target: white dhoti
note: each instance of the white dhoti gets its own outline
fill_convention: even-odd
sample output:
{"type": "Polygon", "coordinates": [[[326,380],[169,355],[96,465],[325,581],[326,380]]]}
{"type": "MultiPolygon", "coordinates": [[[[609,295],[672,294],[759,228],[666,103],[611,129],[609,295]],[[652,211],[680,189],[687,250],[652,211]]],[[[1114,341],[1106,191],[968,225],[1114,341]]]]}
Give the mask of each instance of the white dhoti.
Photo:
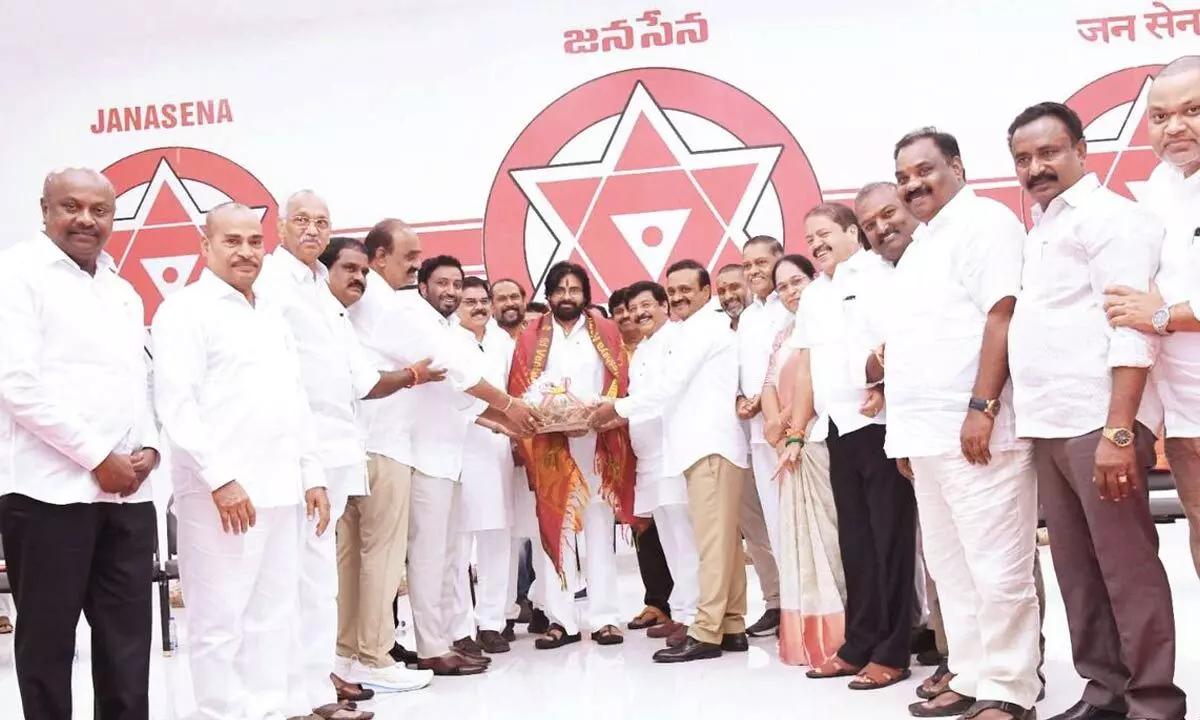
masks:
{"type": "Polygon", "coordinates": [[[437,658],[448,653],[455,638],[453,624],[456,592],[461,588],[459,574],[467,572],[462,560],[463,533],[458,529],[458,508],[461,488],[457,481],[432,477],[414,470],[411,495],[408,575],[409,597],[412,609],[417,653],[423,659],[437,658]]]}
{"type": "Polygon", "coordinates": [[[184,496],[175,500],[179,523],[179,556],[182,587],[186,598],[189,659],[198,719],[209,720],[238,720],[287,717],[289,659],[298,593],[300,544],[297,536],[302,509],[298,505],[256,508],[256,525],[241,535],[224,532],[214,502],[207,494],[184,496]]]}
{"type": "Polygon", "coordinates": [[[751,457],[754,480],[762,508],[772,553],[776,554],[780,545],[780,521],[779,484],[774,478],[779,462],[778,454],[772,446],[766,443],[751,443],[751,457]]]}
{"type": "Polygon", "coordinates": [[[1036,475],[1030,449],[994,453],[988,466],[971,466],[961,454],[912,459],[925,562],[936,586],[955,678],[949,685],[956,693],[978,699],[1011,702],[1026,708],[1033,707],[1040,690],[1037,668],[1039,664],[1039,609],[1034,578],[1034,557],[1036,550],[1037,501],[1036,475]]]}
{"type": "Polygon", "coordinates": [[[298,530],[300,547],[298,597],[299,622],[293,623],[291,662],[289,674],[289,716],[307,716],[312,709],[338,702],[336,692],[329,677],[334,668],[338,627],[338,578],[336,528],[346,509],[350,487],[363,487],[367,468],[363,465],[325,469],[327,495],[330,506],[329,524],[322,536],[316,536],[316,519],[309,520],[302,515],[298,530]]]}
{"type": "Polygon", "coordinates": [[[653,515],[665,558],[674,584],[669,600],[672,620],[689,626],[695,618],[699,599],[699,558],[688,505],[676,503],[654,508],[653,515]]]}

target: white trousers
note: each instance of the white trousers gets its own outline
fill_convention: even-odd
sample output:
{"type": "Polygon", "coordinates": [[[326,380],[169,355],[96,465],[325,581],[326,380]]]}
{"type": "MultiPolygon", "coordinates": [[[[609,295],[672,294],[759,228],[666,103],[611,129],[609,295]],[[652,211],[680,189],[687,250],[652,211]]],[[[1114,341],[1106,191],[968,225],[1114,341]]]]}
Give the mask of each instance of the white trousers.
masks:
{"type": "Polygon", "coordinates": [[[459,575],[467,572],[462,557],[463,533],[457,529],[461,485],[456,481],[428,476],[414,469],[411,493],[408,556],[408,577],[409,597],[412,609],[417,653],[422,658],[431,659],[447,654],[455,638],[453,625],[456,592],[460,589],[459,575]]]}
{"type": "MultiPolygon", "coordinates": [[[[614,514],[610,506],[594,496],[584,510],[582,538],[585,544],[583,561],[587,592],[587,622],[593,633],[607,625],[619,626],[620,618],[617,597],[617,564],[616,560],[614,514]]],[[[542,564],[537,566],[538,580],[545,605],[544,611],[552,623],[559,623],[570,636],[579,633],[580,627],[576,612],[574,596],[580,585],[572,547],[563,546],[563,568],[568,586],[564,590],[549,556],[541,552],[542,564]]]]}
{"type": "Polygon", "coordinates": [[[669,599],[672,620],[690,626],[696,615],[699,598],[699,558],[688,504],[672,504],[657,507],[653,511],[653,516],[666,561],[674,586],[669,599]]]}
{"type": "MultiPolygon", "coordinates": [[[[540,537],[527,538],[523,537],[512,537],[508,576],[511,580],[507,594],[508,600],[507,608],[505,615],[506,620],[514,620],[518,618],[521,609],[517,602],[517,590],[518,566],[523,545],[528,540],[531,545],[531,564],[535,570],[535,577],[528,590],[528,599],[534,607],[544,611],[545,601],[542,589],[546,584],[539,573],[545,564],[545,553],[542,547],[540,537]]],[[[558,582],[556,577],[553,582],[558,582]]]]}
{"type": "Polygon", "coordinates": [[[257,509],[256,525],[243,535],[225,533],[210,495],[191,495],[177,499],[180,571],[183,592],[187,600],[187,641],[197,718],[205,720],[279,720],[286,717],[291,629],[297,621],[296,613],[299,557],[298,526],[302,512],[298,505],[257,509]]]}
{"type": "Polygon", "coordinates": [[[515,592],[516,576],[515,570],[510,573],[512,566],[511,557],[515,550],[509,529],[466,532],[464,539],[464,570],[460,577],[461,590],[456,593],[456,610],[454,624],[456,637],[473,636],[476,630],[502,632],[505,627],[509,602],[515,592]],[[472,610],[468,571],[465,566],[469,563],[472,544],[474,548],[476,580],[474,608],[472,610]]]}
{"type": "Polygon", "coordinates": [[[1041,688],[1036,672],[1039,662],[1039,609],[1034,578],[1037,512],[1036,474],[1030,450],[994,452],[988,466],[971,466],[961,454],[912,459],[925,562],[936,585],[955,679],[949,685],[957,693],[983,700],[1006,701],[1031,709],[1041,688]]]}
{"type": "MultiPolygon", "coordinates": [[[[346,508],[348,498],[345,492],[345,483],[334,481],[342,469],[326,469],[327,494],[330,505],[330,523],[321,537],[316,536],[316,520],[301,516],[298,541],[300,549],[298,596],[299,621],[292,624],[291,665],[289,669],[289,716],[307,716],[312,709],[337,702],[337,695],[329,677],[334,668],[337,641],[338,619],[337,597],[338,581],[336,527],[346,508]]],[[[349,469],[361,478],[365,471],[360,465],[349,469]]]]}
{"type": "Polygon", "coordinates": [[[773,479],[778,465],[778,455],[773,447],[765,443],[751,444],[751,461],[755,484],[762,507],[772,552],[777,558],[780,539],[780,518],[779,483],[773,479]]]}

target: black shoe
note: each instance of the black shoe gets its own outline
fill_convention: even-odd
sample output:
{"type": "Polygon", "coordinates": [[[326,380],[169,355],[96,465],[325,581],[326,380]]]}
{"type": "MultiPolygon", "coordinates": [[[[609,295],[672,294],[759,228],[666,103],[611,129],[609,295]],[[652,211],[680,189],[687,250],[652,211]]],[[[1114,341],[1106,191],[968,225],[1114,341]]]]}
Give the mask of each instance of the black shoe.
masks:
{"type": "Polygon", "coordinates": [[[514,642],[516,638],[515,633],[515,628],[516,620],[508,620],[504,629],[500,634],[503,639],[509,642],[514,642]]]}
{"type": "Polygon", "coordinates": [[[721,650],[727,652],[747,652],[749,648],[748,636],[744,633],[736,633],[734,634],[725,634],[720,645],[721,650]]]}
{"type": "Polygon", "coordinates": [[[587,591],[586,587],[575,593],[574,598],[576,600],[580,600],[588,598],[587,591]]]}
{"type": "Polygon", "coordinates": [[[915,628],[912,633],[910,643],[910,651],[912,655],[919,655],[925,652],[930,651],[936,652],[936,636],[934,632],[927,628],[915,628]]]}
{"type": "Polygon", "coordinates": [[[1049,720],[1125,720],[1126,713],[1103,709],[1092,706],[1084,701],[1080,701],[1062,713],[1051,717],[1049,720]]]}
{"type": "Polygon", "coordinates": [[[722,654],[722,649],[720,645],[700,642],[689,635],[681,646],[674,648],[667,648],[656,652],[653,656],[653,661],[659,663],[679,663],[697,660],[719,658],[722,654]]]}
{"type": "Polygon", "coordinates": [[[540,635],[544,634],[549,630],[550,624],[548,617],[540,609],[534,608],[531,615],[527,630],[530,635],[540,635]]]}
{"type": "Polygon", "coordinates": [[[939,652],[935,649],[921,652],[916,655],[917,663],[923,666],[931,667],[935,667],[945,662],[946,658],[939,652]]]}
{"type": "Polygon", "coordinates": [[[396,662],[403,665],[416,664],[419,659],[417,653],[409,650],[396,642],[389,652],[390,657],[396,662]]]}
{"type": "Polygon", "coordinates": [[[780,611],[777,609],[768,609],[759,620],[746,629],[746,633],[751,637],[767,637],[773,635],[775,630],[780,624],[780,611]]]}

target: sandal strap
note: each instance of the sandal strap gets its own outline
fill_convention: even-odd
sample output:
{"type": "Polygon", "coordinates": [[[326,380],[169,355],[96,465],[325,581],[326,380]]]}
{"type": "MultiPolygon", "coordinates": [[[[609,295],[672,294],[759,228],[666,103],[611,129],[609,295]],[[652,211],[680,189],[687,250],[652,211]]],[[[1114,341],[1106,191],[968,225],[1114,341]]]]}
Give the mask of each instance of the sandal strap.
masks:
{"type": "Polygon", "coordinates": [[[1029,712],[1028,709],[1021,706],[1015,703],[1004,701],[983,700],[985,701],[978,701],[962,716],[965,718],[975,718],[985,710],[994,709],[1001,711],[1007,714],[1015,720],[1023,720],[1029,712]]]}

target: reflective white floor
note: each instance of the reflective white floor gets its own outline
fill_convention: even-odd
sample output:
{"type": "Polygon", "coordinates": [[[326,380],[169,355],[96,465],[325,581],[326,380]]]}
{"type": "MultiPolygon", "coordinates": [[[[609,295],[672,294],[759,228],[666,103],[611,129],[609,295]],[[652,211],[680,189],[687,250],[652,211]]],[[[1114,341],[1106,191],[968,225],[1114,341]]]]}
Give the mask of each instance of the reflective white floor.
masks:
{"type": "MultiPolygon", "coordinates": [[[[855,692],[845,689],[845,680],[808,681],[801,669],[783,666],[778,661],[771,641],[759,640],[750,652],[681,666],[658,666],[649,657],[661,644],[631,632],[623,646],[601,648],[588,642],[555,651],[535,651],[530,637],[519,634],[512,653],[496,657],[490,672],[473,678],[438,678],[429,689],[411,694],[383,696],[363,706],[382,720],[416,717],[495,720],[569,717],[573,720],[628,718],[738,720],[743,711],[766,717],[907,718],[906,705],[914,700],[913,690],[930,669],[917,669],[912,680],[882,691],[855,692]]],[[[1200,698],[1200,623],[1188,620],[1200,606],[1200,587],[1188,554],[1186,524],[1161,526],[1162,555],[1172,581],[1178,625],[1177,681],[1195,698],[1200,698]]],[[[1082,685],[1071,664],[1065,617],[1053,577],[1048,549],[1043,548],[1049,607],[1046,621],[1048,694],[1039,708],[1042,717],[1053,715],[1078,700],[1082,685]]],[[[152,717],[156,720],[186,719],[193,709],[186,652],[166,659],[155,649],[152,666],[152,717]]],[[[0,720],[22,718],[12,662],[12,635],[0,637],[0,720]]],[[[75,718],[91,718],[90,651],[86,626],[80,624],[78,665],[74,680],[75,718]]],[[[641,586],[631,556],[622,558],[621,591],[624,614],[630,617],[641,608],[641,586]]],[[[751,620],[757,617],[763,606],[755,591],[751,605],[751,620]]],[[[181,643],[187,643],[180,621],[181,643]]]]}

